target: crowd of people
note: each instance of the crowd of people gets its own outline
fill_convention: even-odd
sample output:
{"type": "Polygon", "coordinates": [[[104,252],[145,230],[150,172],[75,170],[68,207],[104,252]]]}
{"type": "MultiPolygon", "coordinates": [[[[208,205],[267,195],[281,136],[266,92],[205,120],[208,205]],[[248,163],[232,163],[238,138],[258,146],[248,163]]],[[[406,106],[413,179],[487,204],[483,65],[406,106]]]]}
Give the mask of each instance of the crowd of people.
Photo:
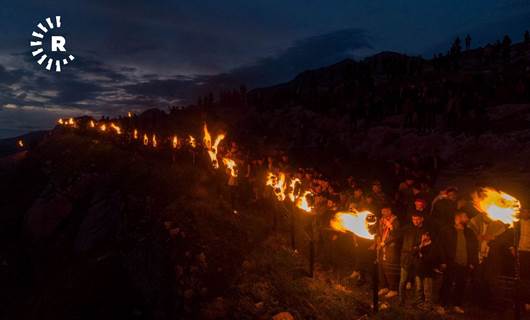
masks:
{"type": "MultiPolygon", "coordinates": [[[[270,187],[265,183],[269,174],[285,174],[286,181],[299,180],[299,189],[310,191],[311,212],[316,218],[316,230],[320,244],[336,240],[336,235],[329,231],[330,222],[338,211],[354,212],[367,210],[377,216],[377,223],[371,232],[375,234],[375,240],[353,237],[354,266],[351,276],[357,280],[358,285],[364,284],[375,258],[378,262],[379,294],[384,299],[397,299],[402,306],[411,303],[409,295],[410,288],[415,287],[414,306],[422,310],[435,310],[440,313],[445,313],[447,308],[458,314],[464,314],[464,304],[475,303],[486,306],[496,298],[501,298],[496,280],[502,276],[514,277],[517,271],[524,285],[530,281],[530,213],[522,209],[513,229],[499,221],[494,221],[474,207],[471,199],[456,187],[448,187],[435,194],[433,187],[438,171],[436,160],[431,157],[414,156],[407,161],[394,161],[384,184],[379,180],[366,181],[349,176],[345,181],[330,180],[314,168],[298,168],[293,166],[287,154],[279,152],[268,156],[252,156],[235,142],[226,140],[216,150],[218,159],[233,159],[236,164],[236,169],[221,165],[216,172],[221,173],[226,169],[226,175],[219,174],[220,179],[224,179],[234,213],[238,215],[243,207],[251,203],[265,204],[277,201],[270,187]],[[467,289],[474,294],[466,296],[467,289]]],[[[171,139],[161,139],[155,150],[171,150],[173,162],[179,159],[176,154],[184,155],[191,154],[193,163],[204,160],[206,166],[212,168],[206,148],[200,144],[183,143],[177,147],[171,145],[171,139]]],[[[530,296],[527,286],[523,286],[520,297],[526,308],[530,312],[530,296]]],[[[132,142],[136,139],[127,131],[119,140],[132,142]]],[[[143,145],[138,138],[137,145],[143,145]]]]}
{"type": "MultiPolygon", "coordinates": [[[[351,276],[361,285],[365,282],[375,254],[379,263],[379,296],[390,301],[397,300],[400,305],[412,304],[422,310],[434,310],[440,313],[450,311],[460,314],[465,314],[464,305],[475,303],[483,307],[500,297],[498,278],[504,276],[514,276],[517,255],[522,283],[528,283],[530,264],[530,216],[528,211],[520,211],[520,221],[515,224],[515,229],[498,221],[492,221],[486,214],[475,209],[470,198],[455,187],[448,187],[436,194],[433,190],[433,178],[436,174],[428,160],[415,157],[407,162],[394,164],[392,181],[396,183],[385,186],[378,180],[362,183],[349,176],[343,184],[332,183],[316,170],[311,168],[296,168],[292,166],[287,155],[283,154],[276,157],[265,157],[240,163],[239,188],[247,188],[252,201],[274,201],[264,183],[269,172],[275,174],[286,173],[288,181],[295,178],[300,180],[302,190],[311,190],[313,211],[317,218],[317,227],[324,241],[333,241],[333,235],[327,238],[326,230],[334,214],[339,211],[358,211],[369,210],[379,218],[374,231],[376,240],[371,240],[355,237],[354,247],[355,257],[354,270],[351,276]],[[413,300],[409,297],[412,287],[415,291],[413,300]]],[[[523,290],[520,296],[524,306],[530,311],[530,297],[527,290],[523,290]]]]}

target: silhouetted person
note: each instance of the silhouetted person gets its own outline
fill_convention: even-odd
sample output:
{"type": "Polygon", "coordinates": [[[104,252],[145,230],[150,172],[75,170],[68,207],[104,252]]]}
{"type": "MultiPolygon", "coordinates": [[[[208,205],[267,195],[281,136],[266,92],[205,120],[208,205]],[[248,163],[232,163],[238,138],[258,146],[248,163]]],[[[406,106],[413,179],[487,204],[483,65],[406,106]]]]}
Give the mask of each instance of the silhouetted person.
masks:
{"type": "Polygon", "coordinates": [[[468,34],[465,39],[465,44],[466,50],[470,50],[471,46],[471,42],[472,40],[469,34],[468,34]]]}
{"type": "Polygon", "coordinates": [[[511,47],[512,42],[510,37],[507,35],[505,35],[502,42],[502,57],[504,62],[507,63],[510,61],[511,47]]]}
{"type": "Polygon", "coordinates": [[[452,304],[454,313],[463,314],[462,303],[465,292],[467,279],[470,273],[478,263],[478,244],[474,232],[466,226],[469,220],[466,212],[457,212],[454,217],[454,224],[443,231],[439,239],[442,251],[442,262],[441,267],[444,271],[444,275],[440,294],[441,306],[446,307],[452,304]]]}

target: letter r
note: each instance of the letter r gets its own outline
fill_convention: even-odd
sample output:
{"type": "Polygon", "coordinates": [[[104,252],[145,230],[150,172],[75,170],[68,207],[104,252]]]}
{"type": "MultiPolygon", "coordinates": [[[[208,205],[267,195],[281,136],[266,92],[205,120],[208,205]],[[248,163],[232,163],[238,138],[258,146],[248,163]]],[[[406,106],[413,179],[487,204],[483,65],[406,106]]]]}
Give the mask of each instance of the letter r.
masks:
{"type": "Polygon", "coordinates": [[[66,42],[65,38],[62,36],[52,36],[51,39],[51,49],[54,53],[55,52],[58,50],[63,52],[67,50],[64,47],[64,46],[66,42]]]}

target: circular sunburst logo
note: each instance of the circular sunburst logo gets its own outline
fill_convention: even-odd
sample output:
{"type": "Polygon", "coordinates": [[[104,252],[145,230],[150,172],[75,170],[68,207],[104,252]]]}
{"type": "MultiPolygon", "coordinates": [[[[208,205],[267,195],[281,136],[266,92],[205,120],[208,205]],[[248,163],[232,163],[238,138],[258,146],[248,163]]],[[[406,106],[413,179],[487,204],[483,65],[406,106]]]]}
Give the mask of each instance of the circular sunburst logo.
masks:
{"type": "Polygon", "coordinates": [[[61,72],[61,66],[65,66],[70,62],[71,62],[76,58],[72,55],[67,53],[65,46],[66,44],[66,40],[64,36],[55,34],[61,27],[61,16],[55,16],[55,24],[50,17],[45,19],[46,25],[39,22],[37,26],[39,30],[32,32],[32,40],[30,43],[32,50],[32,56],[36,58],[38,64],[51,71],[53,67],[55,72],[61,72]],[[49,51],[44,48],[49,48],[49,51]]]}

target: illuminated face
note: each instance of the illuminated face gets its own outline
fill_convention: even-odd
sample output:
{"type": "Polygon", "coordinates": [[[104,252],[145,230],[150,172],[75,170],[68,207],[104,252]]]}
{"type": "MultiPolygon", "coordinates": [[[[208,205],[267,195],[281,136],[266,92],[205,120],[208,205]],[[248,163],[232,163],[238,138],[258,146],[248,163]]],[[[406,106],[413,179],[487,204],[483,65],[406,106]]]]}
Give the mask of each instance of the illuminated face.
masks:
{"type": "Polygon", "coordinates": [[[462,213],[455,215],[455,223],[457,224],[461,224],[465,225],[469,222],[469,218],[467,214],[465,213],[462,213]]]}
{"type": "Polygon", "coordinates": [[[420,216],[412,216],[412,221],[413,225],[417,227],[421,226],[424,220],[424,218],[420,216]]]}
{"type": "Polygon", "coordinates": [[[415,206],[416,210],[421,211],[423,211],[425,208],[425,203],[422,201],[415,201],[415,206]]]}
{"type": "Polygon", "coordinates": [[[389,208],[383,208],[381,211],[382,216],[387,217],[391,215],[392,214],[392,210],[389,208]]]}

